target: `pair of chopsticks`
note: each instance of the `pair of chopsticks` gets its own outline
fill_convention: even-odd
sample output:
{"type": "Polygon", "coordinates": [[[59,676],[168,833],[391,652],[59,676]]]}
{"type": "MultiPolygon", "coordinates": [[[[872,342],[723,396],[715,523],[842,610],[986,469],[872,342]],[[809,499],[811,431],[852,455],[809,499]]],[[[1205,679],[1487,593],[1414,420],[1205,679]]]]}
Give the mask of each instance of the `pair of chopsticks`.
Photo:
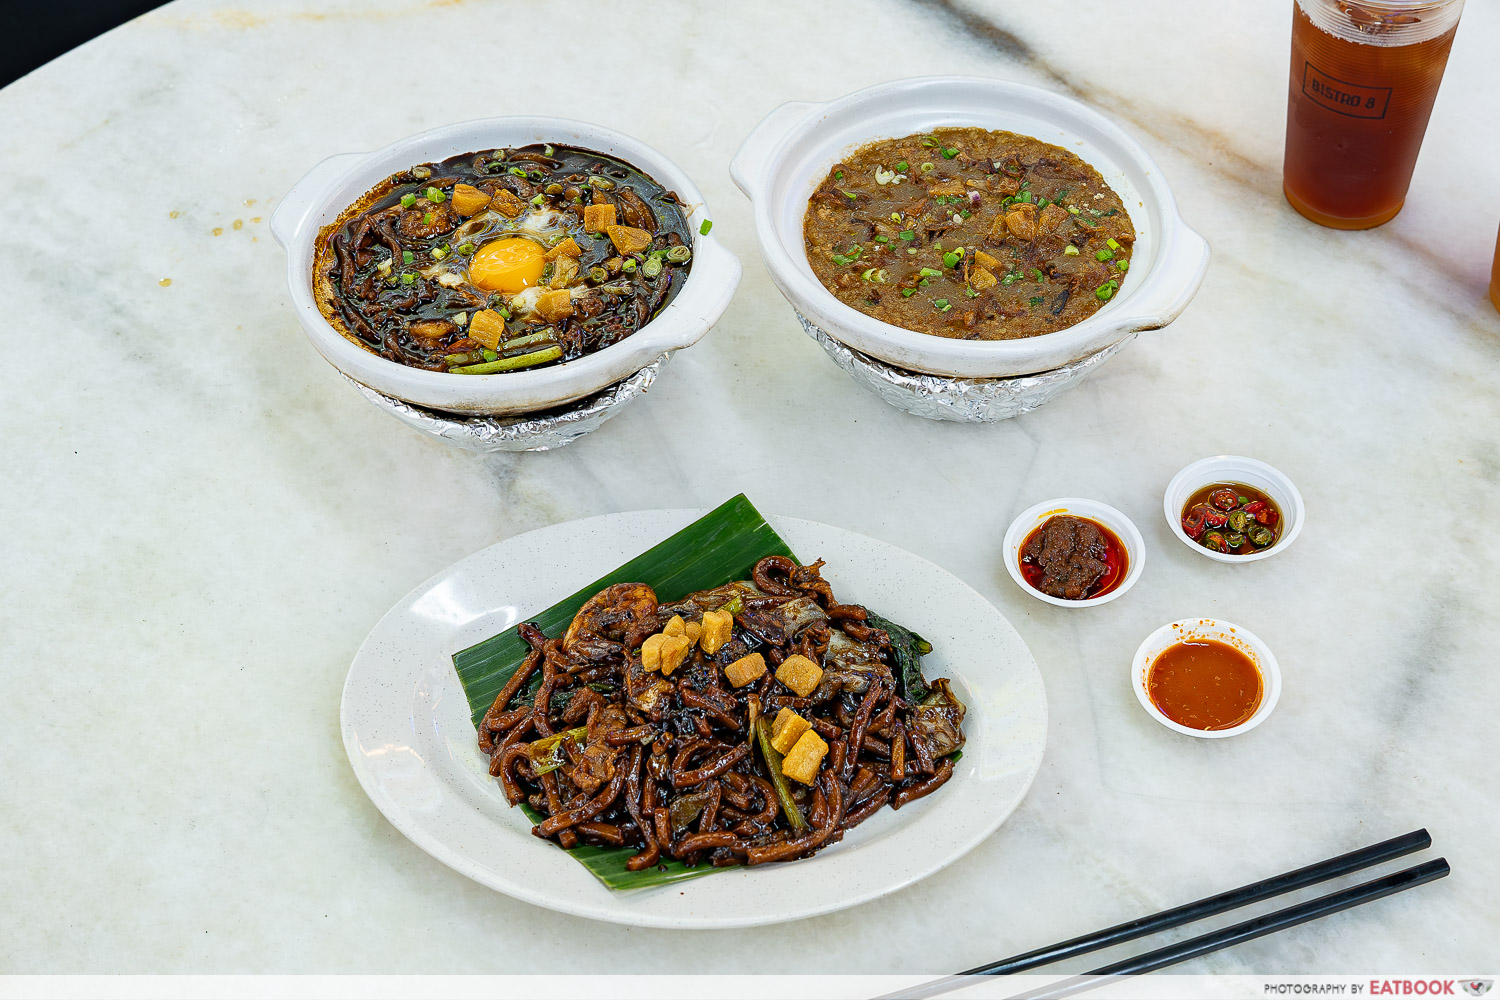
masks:
{"type": "MultiPolygon", "coordinates": [[[[1184,905],[992,963],[884,997],[880,1000],[921,1000],[972,984],[968,977],[1013,974],[1120,944],[1335,878],[1430,847],[1432,842],[1427,830],[1421,829],[1380,843],[1184,905]]],[[[1442,857],[1357,885],[1101,967],[1090,972],[1017,997],[1012,1000],[1039,1000],[1071,996],[1098,984],[1099,977],[1147,973],[1434,881],[1449,874],[1450,866],[1442,857]]]]}

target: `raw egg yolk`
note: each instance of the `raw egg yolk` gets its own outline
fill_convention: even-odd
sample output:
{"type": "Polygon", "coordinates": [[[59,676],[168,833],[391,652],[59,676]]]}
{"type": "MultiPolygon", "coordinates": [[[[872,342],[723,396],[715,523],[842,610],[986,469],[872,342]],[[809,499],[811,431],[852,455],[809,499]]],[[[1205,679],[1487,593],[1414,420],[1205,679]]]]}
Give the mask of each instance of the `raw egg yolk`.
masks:
{"type": "Polygon", "coordinates": [[[487,291],[514,294],[539,282],[545,266],[545,251],[536,243],[526,238],[505,238],[488,243],[475,253],[469,265],[469,279],[474,285],[487,291]]]}

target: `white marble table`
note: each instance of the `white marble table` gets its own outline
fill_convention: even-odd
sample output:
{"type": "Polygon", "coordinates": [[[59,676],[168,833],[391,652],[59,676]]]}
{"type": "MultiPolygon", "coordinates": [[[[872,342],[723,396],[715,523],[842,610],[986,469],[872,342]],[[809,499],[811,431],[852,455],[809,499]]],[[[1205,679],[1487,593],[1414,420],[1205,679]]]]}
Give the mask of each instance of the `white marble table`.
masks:
{"type": "Polygon", "coordinates": [[[627,82],[568,76],[586,5],[554,3],[176,3],[123,27],[0,91],[0,162],[10,193],[0,252],[8,276],[0,386],[0,678],[1,972],[274,971],[496,972],[512,969],[518,948],[537,971],[947,971],[1058,939],[1426,825],[1456,872],[1435,886],[1190,963],[1192,972],[1470,972],[1492,965],[1497,934],[1496,577],[1500,316],[1482,299],[1500,202],[1500,144],[1489,99],[1500,10],[1478,2],[1466,12],[1406,210],[1384,229],[1353,235],[1314,228],[1282,202],[1280,168],[1291,5],[1073,2],[1088,30],[1063,29],[1051,4],[654,4],[633,24],[619,6],[604,19],[627,82]],[[543,524],[612,510],[712,505],[744,489],[766,510],[835,523],[926,554],[980,589],[1017,624],[1045,674],[1052,722],[1046,759],[1029,797],[997,834],[952,868],[887,899],[788,928],[694,934],[587,924],[510,900],[455,875],[397,834],[360,792],[340,746],[337,699],[352,652],[378,616],[416,582],[476,548],[543,524]],[[1085,385],[1027,417],[991,427],[925,423],[858,391],[807,338],[765,274],[726,161],[761,114],[784,99],[826,99],[890,77],[948,72],[991,74],[1058,88],[1116,115],[1155,154],[1216,256],[1200,295],[1176,325],[1140,338],[1085,385]],[[325,154],[372,147],[436,123],[520,111],[600,119],[662,147],[697,179],[746,275],[727,316],[702,344],[677,358],[648,396],[593,436],[557,453],[482,458],[429,440],[368,405],[310,349],[292,314],[267,216],[290,184],[325,154]],[[1257,631],[1279,654],[1286,685],[1277,713],[1251,736],[1216,744],[1171,735],[1142,713],[1125,681],[1130,653],[1161,622],[1199,613],[1225,616],[1257,631]],[[1005,524],[1022,506],[1055,495],[1096,495],[1134,516],[1151,548],[1145,576],[1125,599],[1084,613],[1049,608],[1018,592],[997,559],[1005,524]],[[1220,450],[1260,456],[1295,476],[1309,504],[1309,529],[1285,556],[1239,568],[1201,560],[1167,534],[1159,494],[1180,465],[1220,450]]]}

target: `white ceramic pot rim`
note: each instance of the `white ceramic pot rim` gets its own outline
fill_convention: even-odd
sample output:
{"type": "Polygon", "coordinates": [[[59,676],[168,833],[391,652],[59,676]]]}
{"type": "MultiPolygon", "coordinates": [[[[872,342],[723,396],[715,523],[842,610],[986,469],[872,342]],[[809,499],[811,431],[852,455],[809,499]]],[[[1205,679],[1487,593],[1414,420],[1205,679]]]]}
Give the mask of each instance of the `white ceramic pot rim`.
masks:
{"type": "MultiPolygon", "coordinates": [[[[796,309],[851,347],[892,364],[922,372],[963,377],[1001,377],[1036,373],[1076,361],[1135,332],[1163,327],[1179,316],[1201,284],[1210,257],[1207,242],[1181,220],[1174,198],[1158,166],[1139,143],[1107,117],[1074,100],[1031,86],[988,78],[947,76],[906,79],[881,84],[826,103],[790,102],[776,108],[749,134],[730,164],[736,184],[752,199],[759,248],[775,283],[796,309]],[[1038,337],[1009,341],[964,341],[922,334],[885,323],[849,307],[824,288],[811,271],[802,248],[800,225],[794,241],[776,220],[784,199],[806,199],[808,192],[785,189],[788,172],[805,170],[810,155],[826,169],[849,147],[815,135],[832,121],[846,134],[855,127],[849,122],[872,121],[859,142],[885,137],[879,123],[897,103],[923,107],[927,128],[950,124],[1004,125],[970,121],[950,110],[952,94],[983,95],[989,108],[1003,109],[1024,105],[1031,119],[1046,118],[1108,150],[1122,169],[1130,172],[1143,205],[1138,210],[1150,216],[1157,244],[1147,268],[1133,269],[1113,300],[1097,313],[1072,327],[1038,337]]],[[[1089,161],[1109,179],[1108,164],[1089,161]]]]}
{"type": "Polygon", "coordinates": [[[1027,593],[1045,603],[1064,608],[1090,608],[1107,603],[1121,596],[1133,586],[1143,572],[1146,559],[1145,541],[1135,525],[1123,512],[1102,502],[1085,498],[1069,497],[1043,501],[1028,508],[1013,520],[1006,533],[1003,545],[1006,567],[1013,580],[1027,593]],[[1118,586],[1104,595],[1082,600],[1071,600],[1052,596],[1037,589],[1026,581],[1020,569],[1020,547],[1033,529],[1051,517],[1059,514],[1069,514],[1098,522],[1112,530],[1124,545],[1129,563],[1125,578],[1118,586]]]}
{"type": "Polygon", "coordinates": [[[1138,648],[1132,662],[1131,684],[1138,700],[1151,717],[1167,728],[1184,735],[1205,739],[1221,739],[1245,733],[1257,727],[1275,708],[1279,700],[1282,683],[1279,664],[1267,645],[1246,628],[1227,621],[1208,618],[1188,618],[1163,625],[1146,638],[1138,648]],[[1261,672],[1263,683],[1262,701],[1250,718],[1238,726],[1220,730],[1201,730],[1181,725],[1164,715],[1152,701],[1146,686],[1146,679],[1151,663],[1169,646],[1175,644],[1174,637],[1181,634],[1225,641],[1249,655],[1261,672]]]}
{"type": "Polygon", "coordinates": [[[1198,460],[1181,469],[1169,483],[1163,497],[1164,515],[1174,535],[1194,551],[1215,561],[1226,563],[1245,563],[1267,559],[1289,548],[1301,533],[1305,520],[1305,503],[1294,482],[1281,471],[1263,461],[1242,456],[1218,455],[1198,460]],[[1191,494],[1208,483],[1218,481],[1232,482],[1256,479],[1262,482],[1247,481],[1246,485],[1253,486],[1271,494],[1281,508],[1284,521],[1282,536],[1269,548],[1243,555],[1213,551],[1196,542],[1187,535],[1181,524],[1182,507],[1191,494]]]}
{"type": "Polygon", "coordinates": [[[701,192],[686,174],[662,153],[633,137],[594,124],[553,117],[511,116],[454,123],[409,136],[370,152],[334,155],[313,167],[283,199],[271,219],[272,233],[287,252],[287,282],[300,320],[312,343],[329,362],[358,382],[416,404],[471,413],[529,412],[580,398],[632,374],[663,354],[695,344],[723,313],[739,281],[740,262],[710,234],[698,233],[702,222],[712,218],[701,192]],[[352,342],[322,316],[314,297],[311,273],[314,244],[321,228],[334,220],[353,201],[388,175],[409,166],[481,149],[523,145],[546,141],[594,150],[629,163],[681,198],[693,237],[694,260],[687,279],[673,300],[641,330],[614,345],[567,363],[537,370],[478,376],[460,376],[421,370],[390,361],[352,342]]]}

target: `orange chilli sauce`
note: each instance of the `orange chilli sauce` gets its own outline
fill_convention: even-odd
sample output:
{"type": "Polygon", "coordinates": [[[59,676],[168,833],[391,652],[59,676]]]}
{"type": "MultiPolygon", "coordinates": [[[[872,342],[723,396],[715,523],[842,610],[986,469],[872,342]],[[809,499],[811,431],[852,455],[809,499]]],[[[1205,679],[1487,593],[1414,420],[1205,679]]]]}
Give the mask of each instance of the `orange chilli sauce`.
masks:
{"type": "Polygon", "coordinates": [[[1246,722],[1260,705],[1263,695],[1263,678],[1255,662],[1242,651],[1224,642],[1196,638],[1176,643],[1165,650],[1151,663],[1146,680],[1147,690],[1153,704],[1169,719],[1185,727],[1207,731],[1229,729],[1246,722]]]}

